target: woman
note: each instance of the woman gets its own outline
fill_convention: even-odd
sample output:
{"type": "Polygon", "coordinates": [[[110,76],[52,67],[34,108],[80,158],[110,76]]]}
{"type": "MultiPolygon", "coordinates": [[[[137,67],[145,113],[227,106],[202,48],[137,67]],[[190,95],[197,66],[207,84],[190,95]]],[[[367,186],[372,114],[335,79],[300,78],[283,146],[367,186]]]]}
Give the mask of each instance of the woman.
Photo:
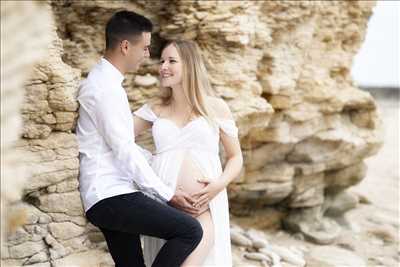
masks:
{"type": "MultiPolygon", "coordinates": [[[[168,44],[162,51],[159,72],[160,76],[161,94],[159,102],[151,105],[146,104],[134,113],[135,135],[139,134],[151,127],[156,148],[156,152],[152,160],[152,167],[164,182],[174,190],[184,190],[197,200],[193,205],[201,211],[191,215],[197,217],[203,228],[203,238],[199,245],[185,261],[182,266],[232,266],[228,202],[226,187],[233,179],[239,175],[243,161],[238,136],[238,131],[228,107],[222,99],[212,96],[212,91],[207,77],[207,73],[197,45],[191,41],[175,41],[168,44]],[[227,159],[225,168],[222,172],[221,163],[219,157],[219,141],[222,142],[227,159]]],[[[165,241],[156,238],[144,237],[144,253],[146,265],[150,266],[162,245],[165,241]]]]}

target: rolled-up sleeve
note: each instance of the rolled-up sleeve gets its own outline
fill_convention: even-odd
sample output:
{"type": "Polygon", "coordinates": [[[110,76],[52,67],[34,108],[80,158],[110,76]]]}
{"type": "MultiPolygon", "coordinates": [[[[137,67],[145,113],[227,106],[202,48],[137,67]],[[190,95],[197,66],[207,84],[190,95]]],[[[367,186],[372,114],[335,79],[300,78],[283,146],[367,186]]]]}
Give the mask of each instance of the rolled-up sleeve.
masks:
{"type": "Polygon", "coordinates": [[[102,135],[105,141],[112,151],[113,154],[120,165],[122,170],[128,174],[139,188],[157,196],[165,201],[169,201],[173,195],[173,191],[163,183],[150,166],[140,148],[135,142],[133,130],[133,125],[130,121],[126,120],[126,112],[123,105],[117,103],[126,100],[116,92],[112,94],[99,94],[96,98],[92,107],[92,116],[100,135],[102,135]]]}

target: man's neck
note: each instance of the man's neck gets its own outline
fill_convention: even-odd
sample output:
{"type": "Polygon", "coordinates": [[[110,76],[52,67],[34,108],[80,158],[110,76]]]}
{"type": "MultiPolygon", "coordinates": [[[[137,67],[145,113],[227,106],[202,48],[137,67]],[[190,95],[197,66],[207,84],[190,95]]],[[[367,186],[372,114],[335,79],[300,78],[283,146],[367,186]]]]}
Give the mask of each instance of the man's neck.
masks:
{"type": "Polygon", "coordinates": [[[117,59],[118,58],[116,58],[110,54],[106,52],[104,55],[104,58],[109,62],[116,68],[120,71],[122,75],[125,75],[125,71],[124,69],[117,59]]]}

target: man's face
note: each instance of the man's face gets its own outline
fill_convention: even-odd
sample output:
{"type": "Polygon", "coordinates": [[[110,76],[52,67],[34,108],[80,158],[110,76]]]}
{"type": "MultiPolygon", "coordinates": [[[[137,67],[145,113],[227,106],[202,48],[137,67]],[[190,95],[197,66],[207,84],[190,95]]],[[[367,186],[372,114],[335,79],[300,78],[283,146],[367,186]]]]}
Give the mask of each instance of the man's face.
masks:
{"type": "Polygon", "coordinates": [[[126,55],[127,62],[127,66],[129,71],[137,71],[140,66],[145,60],[146,59],[150,57],[151,32],[143,32],[142,35],[139,40],[135,41],[137,42],[133,44],[130,43],[129,47],[128,52],[126,55]]]}

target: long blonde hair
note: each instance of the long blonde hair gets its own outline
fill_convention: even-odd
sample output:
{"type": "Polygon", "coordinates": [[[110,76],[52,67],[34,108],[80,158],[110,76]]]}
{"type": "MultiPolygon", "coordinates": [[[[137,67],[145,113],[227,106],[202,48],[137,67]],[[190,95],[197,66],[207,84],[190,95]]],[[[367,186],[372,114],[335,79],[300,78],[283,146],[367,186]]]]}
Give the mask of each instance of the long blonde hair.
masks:
{"type": "MultiPolygon", "coordinates": [[[[199,47],[195,42],[188,40],[175,40],[166,44],[163,49],[171,45],[175,47],[182,61],[182,86],[184,94],[189,104],[193,109],[194,113],[197,115],[203,116],[207,121],[212,122],[214,116],[212,110],[206,100],[206,96],[215,96],[215,95],[208,78],[208,74],[205,65],[201,56],[199,47]]],[[[163,105],[170,105],[172,98],[172,88],[168,87],[165,87],[161,89],[159,97],[163,105]]]]}

